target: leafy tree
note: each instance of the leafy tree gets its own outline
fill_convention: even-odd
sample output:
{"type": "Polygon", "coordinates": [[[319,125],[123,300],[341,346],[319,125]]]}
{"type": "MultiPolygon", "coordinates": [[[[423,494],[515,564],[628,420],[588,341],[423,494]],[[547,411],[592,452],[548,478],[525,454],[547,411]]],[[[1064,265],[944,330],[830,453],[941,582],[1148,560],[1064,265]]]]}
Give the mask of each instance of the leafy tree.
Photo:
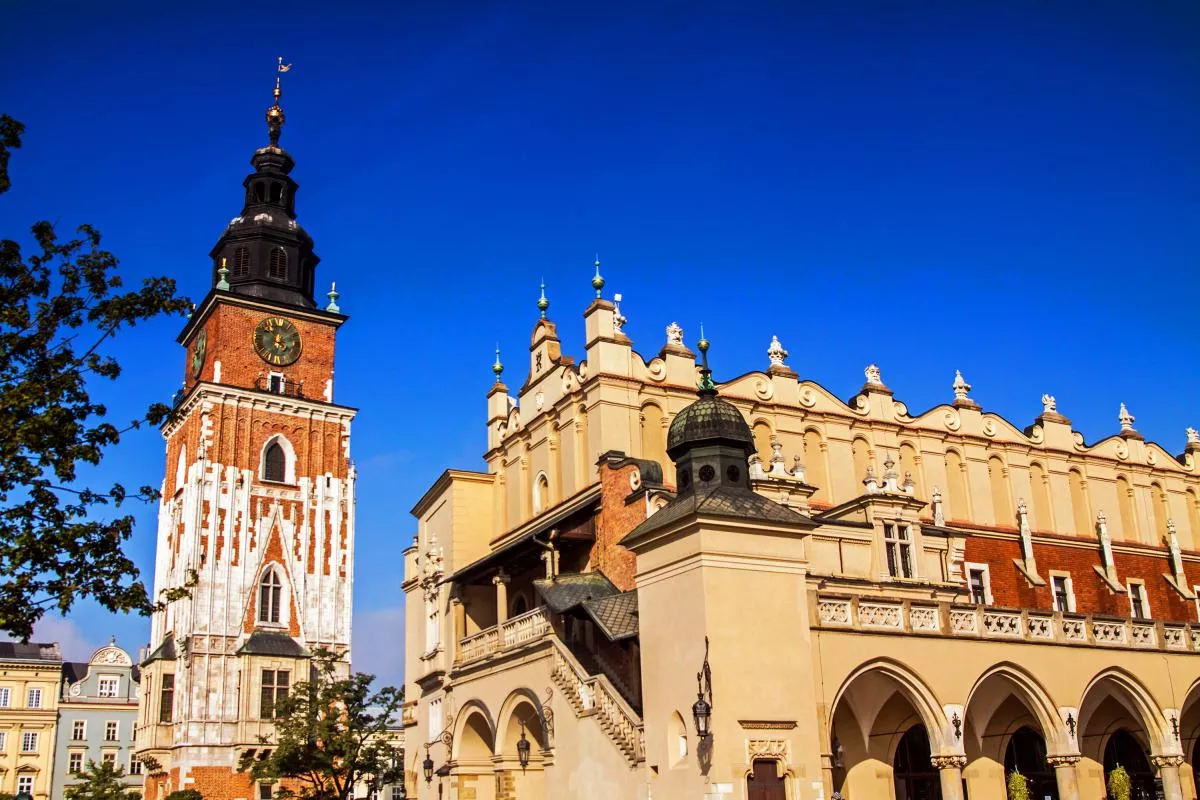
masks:
{"type": "Polygon", "coordinates": [[[388,686],[372,692],[373,676],[359,673],[342,678],[344,662],[329,650],[316,650],[312,660],[311,680],[295,684],[292,693],[275,704],[274,734],[259,737],[264,747],[257,759],[246,753],[238,766],[256,782],[284,783],[275,796],[303,800],[349,800],[357,785],[372,791],[403,779],[403,766],[387,736],[403,703],[403,690],[388,686]]]}
{"type": "Polygon", "coordinates": [[[165,800],[204,800],[203,795],[198,791],[194,789],[186,789],[172,792],[166,795],[165,800]]]}
{"type": "Polygon", "coordinates": [[[98,764],[90,760],[76,782],[66,787],[64,793],[65,800],[132,800],[133,793],[129,787],[123,784],[121,780],[124,776],[124,769],[111,762],[102,762],[98,764]]]}
{"type": "MultiPolygon", "coordinates": [[[[0,629],[27,641],[35,624],[49,607],[65,614],[79,598],[91,597],[108,610],[150,612],[154,606],[133,562],[121,551],[133,528],[133,515],[98,520],[96,512],[121,505],[129,493],[120,483],[103,489],[77,485],[77,471],[81,465],[98,465],[106,448],[118,443],[124,433],[143,424],[159,425],[171,412],[165,404],[153,404],[143,417],[124,426],[110,422],[105,406],[90,399],[89,379],[117,380],[121,366],[102,349],[119,332],[160,315],[182,313],[188,306],[169,277],[147,278],[138,289],[124,290],[115,255],[101,248],[99,231],[83,224],[76,238],[61,242],[50,221],[32,225],[33,248],[27,255],[16,240],[0,239],[0,575],[0,629]]],[[[11,186],[7,167],[11,151],[21,146],[22,123],[0,114],[0,194],[11,186]]],[[[149,501],[158,497],[153,487],[144,486],[133,495],[149,501]]],[[[180,586],[166,601],[187,590],[180,586]]]]}

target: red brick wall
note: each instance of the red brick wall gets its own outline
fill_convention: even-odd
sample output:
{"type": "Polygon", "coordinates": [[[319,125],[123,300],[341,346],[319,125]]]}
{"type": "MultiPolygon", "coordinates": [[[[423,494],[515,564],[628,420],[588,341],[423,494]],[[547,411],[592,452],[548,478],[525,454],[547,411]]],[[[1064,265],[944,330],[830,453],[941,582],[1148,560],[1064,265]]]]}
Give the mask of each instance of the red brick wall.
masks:
{"type": "MultiPolygon", "coordinates": [[[[1115,594],[1092,567],[1101,563],[1099,541],[1089,541],[1087,547],[1069,546],[1035,541],[1034,553],[1039,573],[1046,579],[1050,570],[1070,572],[1077,612],[1128,617],[1131,611],[1127,594],[1115,594]]],[[[996,605],[1017,608],[1052,609],[1052,586],[1032,587],[1012,562],[1022,556],[1018,538],[969,537],[966,546],[966,561],[988,564],[992,595],[996,605]]],[[[1125,584],[1130,578],[1143,579],[1152,617],[1156,619],[1180,621],[1197,621],[1197,613],[1193,603],[1180,597],[1162,576],[1173,572],[1167,550],[1148,548],[1144,554],[1114,553],[1118,579],[1125,584]]],[[[1189,586],[1200,582],[1200,565],[1185,563],[1189,586]]]]}
{"type": "Polygon", "coordinates": [[[632,462],[614,470],[607,462],[601,461],[599,468],[601,491],[600,509],[596,518],[595,533],[596,539],[589,560],[589,568],[599,570],[621,590],[628,591],[635,587],[636,561],[634,555],[617,543],[630,531],[646,518],[644,498],[640,497],[627,505],[624,500],[634,491],[630,485],[630,474],[638,468],[632,462]]]}

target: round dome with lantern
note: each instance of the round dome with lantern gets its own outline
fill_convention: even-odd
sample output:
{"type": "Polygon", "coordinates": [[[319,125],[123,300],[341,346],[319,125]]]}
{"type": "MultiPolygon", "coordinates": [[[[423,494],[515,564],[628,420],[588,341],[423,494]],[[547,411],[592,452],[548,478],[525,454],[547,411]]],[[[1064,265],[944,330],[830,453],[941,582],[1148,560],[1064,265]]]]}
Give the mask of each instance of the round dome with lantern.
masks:
{"type": "Polygon", "coordinates": [[[672,421],[668,432],[667,453],[676,462],[685,450],[698,445],[722,443],[742,448],[746,458],[753,452],[754,446],[752,433],[742,414],[735,406],[719,397],[706,361],[709,343],[702,335],[697,345],[704,358],[704,365],[701,370],[702,377],[698,399],[678,413],[672,421]]]}

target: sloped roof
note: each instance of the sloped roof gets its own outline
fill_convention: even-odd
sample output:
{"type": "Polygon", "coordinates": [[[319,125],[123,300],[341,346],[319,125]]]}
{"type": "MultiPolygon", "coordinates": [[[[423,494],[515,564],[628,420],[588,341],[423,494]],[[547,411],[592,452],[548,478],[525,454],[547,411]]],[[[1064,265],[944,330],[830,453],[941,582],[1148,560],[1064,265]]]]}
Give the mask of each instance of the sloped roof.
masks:
{"type": "Polygon", "coordinates": [[[309,655],[302,646],[287,634],[267,631],[254,631],[236,653],[240,654],[268,655],[286,657],[305,657],[309,655]]]}
{"type": "Polygon", "coordinates": [[[65,678],[71,683],[76,683],[82,680],[87,676],[90,666],[88,662],[65,662],[63,666],[63,673],[65,678]]]}
{"type": "Polygon", "coordinates": [[[583,608],[610,641],[617,641],[638,635],[638,597],[636,591],[629,591],[597,599],[584,601],[583,608]]]}
{"type": "Polygon", "coordinates": [[[672,524],[691,515],[703,515],[766,521],[785,524],[811,524],[811,519],[776,502],[767,499],[752,491],[720,484],[707,493],[689,492],[678,496],[661,509],[642,522],[621,541],[623,543],[672,524]]]}
{"type": "Polygon", "coordinates": [[[616,588],[600,571],[576,574],[560,575],[553,579],[540,579],[534,581],[534,586],[554,613],[560,613],[578,606],[586,601],[610,596],[619,593],[616,588]]]}
{"type": "Polygon", "coordinates": [[[175,641],[173,637],[169,636],[141,663],[144,665],[159,660],[176,660],[177,656],[176,654],[175,641]]]}
{"type": "Polygon", "coordinates": [[[0,641],[0,659],[7,659],[27,661],[41,661],[62,662],[63,658],[57,643],[25,643],[6,641],[0,641]]]}

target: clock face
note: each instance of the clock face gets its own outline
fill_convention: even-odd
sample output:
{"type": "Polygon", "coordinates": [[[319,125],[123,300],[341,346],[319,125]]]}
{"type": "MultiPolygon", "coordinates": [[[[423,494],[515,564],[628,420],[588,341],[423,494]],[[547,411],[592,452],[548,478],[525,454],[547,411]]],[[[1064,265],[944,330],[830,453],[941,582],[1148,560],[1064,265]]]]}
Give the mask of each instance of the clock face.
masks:
{"type": "Polygon", "coordinates": [[[281,317],[268,317],[259,322],[255,329],[253,339],[255,350],[264,361],[277,366],[289,365],[298,359],[302,347],[300,335],[293,323],[281,317]]]}
{"type": "Polygon", "coordinates": [[[201,330],[195,340],[192,351],[191,366],[193,377],[199,377],[205,361],[207,338],[206,330],[201,330]]]}

